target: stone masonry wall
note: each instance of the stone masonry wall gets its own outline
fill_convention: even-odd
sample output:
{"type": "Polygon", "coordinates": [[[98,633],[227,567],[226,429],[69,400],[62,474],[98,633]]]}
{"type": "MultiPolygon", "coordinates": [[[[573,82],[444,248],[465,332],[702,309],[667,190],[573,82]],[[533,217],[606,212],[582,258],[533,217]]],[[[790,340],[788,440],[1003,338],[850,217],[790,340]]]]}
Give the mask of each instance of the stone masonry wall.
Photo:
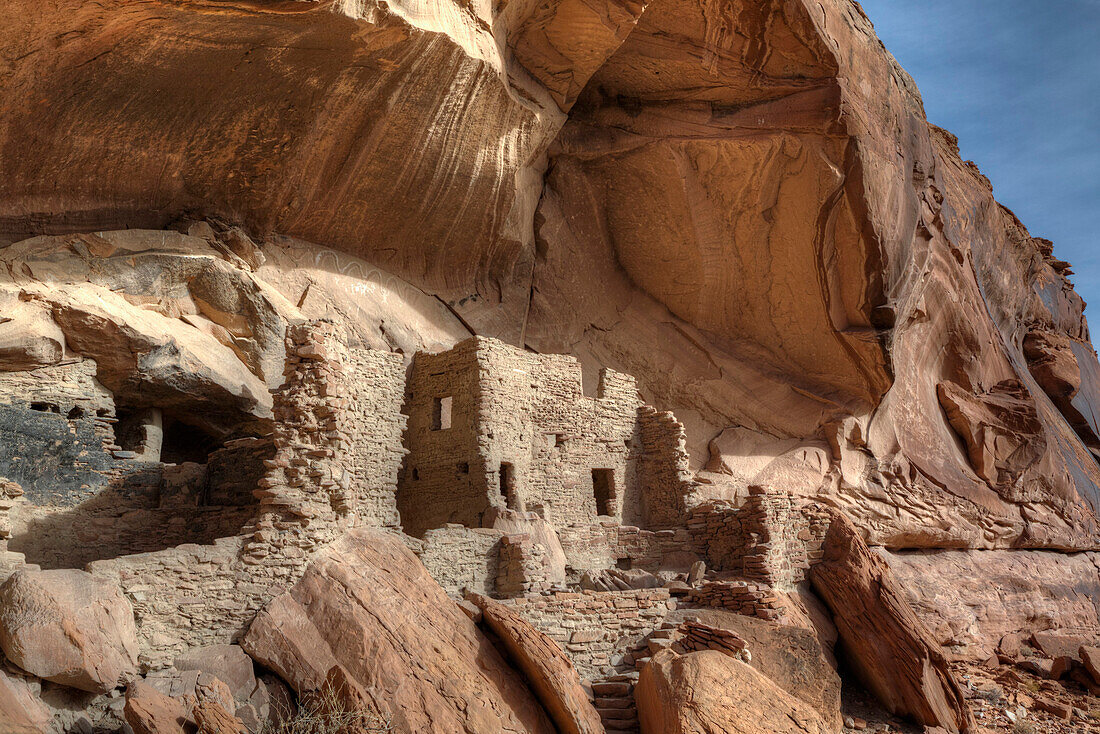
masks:
{"type": "Polygon", "coordinates": [[[569,355],[537,355],[516,350],[496,340],[478,339],[478,357],[488,371],[482,375],[479,407],[482,429],[492,434],[485,461],[491,470],[488,476],[491,497],[503,498],[499,473],[495,471],[505,461],[514,465],[518,509],[538,512],[554,526],[596,521],[598,514],[621,519],[626,494],[636,486],[635,462],[640,445],[637,436],[637,411],[641,404],[634,378],[608,370],[601,371],[595,398],[583,395],[581,365],[569,355]],[[605,508],[597,508],[593,469],[609,473],[611,490],[605,508]]]}
{"type": "Polygon", "coordinates": [[[638,413],[642,449],[638,462],[639,492],[643,526],[652,529],[682,527],[687,517],[686,499],[696,485],[690,467],[684,426],[669,412],[660,412],[648,406],[643,406],[638,413]]]}
{"type": "Polygon", "coordinates": [[[498,530],[483,528],[468,528],[460,524],[455,523],[427,531],[419,542],[412,546],[431,575],[451,597],[461,598],[465,589],[489,596],[496,596],[496,584],[500,566],[500,544],[504,533],[498,530]]]}
{"type": "Polygon", "coordinates": [[[704,554],[711,569],[735,573],[746,579],[786,588],[803,580],[809,567],[820,555],[820,547],[828,526],[828,517],[823,508],[811,503],[793,501],[790,495],[779,487],[749,487],[749,496],[741,508],[724,500],[707,502],[692,509],[686,524],[692,540],[690,545],[704,554]]]}
{"type": "Polygon", "coordinates": [[[528,534],[508,534],[502,538],[500,548],[500,561],[496,584],[498,596],[511,597],[548,591],[550,587],[548,563],[548,553],[545,546],[534,541],[528,534]]]}
{"type": "Polygon", "coordinates": [[[404,531],[420,538],[428,530],[453,523],[474,527],[482,526],[482,516],[489,506],[485,459],[480,443],[476,402],[479,382],[476,340],[466,340],[449,351],[438,354],[417,353],[410,371],[405,409],[408,419],[406,445],[410,452],[401,476],[398,495],[398,506],[404,531]],[[450,398],[449,427],[443,428],[438,413],[447,398],[450,398]]]}
{"type": "Polygon", "coordinates": [[[619,525],[610,520],[598,523],[572,525],[559,529],[559,535],[569,568],[573,571],[571,580],[576,581],[585,571],[606,569],[628,560],[631,568],[655,572],[663,568],[678,568],[685,570],[696,560],[704,558],[705,547],[699,538],[694,537],[684,528],[650,531],[633,526],[619,525]]]}
{"type": "Polygon", "coordinates": [[[507,601],[534,626],[557,642],[568,654],[582,678],[596,681],[634,668],[626,653],[639,647],[650,633],[659,628],[675,605],[667,590],[659,589],[607,592],[584,591],[578,592],[557,592],[530,595],[507,601]]]}
{"type": "Polygon", "coordinates": [[[403,526],[413,536],[448,522],[479,526],[489,507],[538,512],[555,526],[596,520],[598,510],[620,519],[625,495],[635,488],[634,464],[640,445],[637,436],[637,410],[640,404],[634,379],[608,370],[602,372],[596,398],[583,395],[580,363],[566,355],[532,355],[493,339],[475,337],[440,355],[418,354],[414,360],[406,408],[410,420],[407,442],[412,457],[404,470],[399,497],[403,526]],[[597,508],[593,470],[606,472],[609,490],[604,507],[597,508]],[[439,419],[442,400],[449,400],[449,426],[439,419]]]}
{"type": "Polygon", "coordinates": [[[405,423],[401,414],[403,367],[400,355],[385,353],[363,354],[347,348],[342,331],[327,321],[294,325],[288,330],[286,380],[274,395],[275,428],[273,458],[264,461],[267,471],[255,492],[259,502],[242,536],[218,539],[213,545],[184,545],[164,551],[129,556],[89,564],[89,571],[116,579],[136,607],[145,664],[154,668],[167,666],[178,652],[193,646],[234,641],[254,615],[269,600],[293,586],[313,555],[349,527],[366,524],[391,525],[396,522],[396,478],[402,455],[399,439],[405,423]]]}
{"type": "Polygon", "coordinates": [[[131,462],[119,461],[113,453],[119,449],[114,437],[115,409],[113,396],[95,380],[96,364],[91,359],[78,361],[22,372],[4,372],[0,384],[0,474],[20,483],[31,503],[73,506],[93,496],[113,479],[129,470],[131,462]]]}

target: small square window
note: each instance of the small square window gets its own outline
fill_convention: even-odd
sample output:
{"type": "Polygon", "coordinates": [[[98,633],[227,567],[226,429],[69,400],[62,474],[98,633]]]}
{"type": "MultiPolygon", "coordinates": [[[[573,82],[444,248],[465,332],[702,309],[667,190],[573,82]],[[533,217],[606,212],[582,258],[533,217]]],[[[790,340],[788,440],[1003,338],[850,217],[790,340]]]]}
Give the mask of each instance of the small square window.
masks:
{"type": "Polygon", "coordinates": [[[451,429],[452,417],[452,396],[436,397],[433,402],[433,410],[431,427],[433,431],[451,429]]]}

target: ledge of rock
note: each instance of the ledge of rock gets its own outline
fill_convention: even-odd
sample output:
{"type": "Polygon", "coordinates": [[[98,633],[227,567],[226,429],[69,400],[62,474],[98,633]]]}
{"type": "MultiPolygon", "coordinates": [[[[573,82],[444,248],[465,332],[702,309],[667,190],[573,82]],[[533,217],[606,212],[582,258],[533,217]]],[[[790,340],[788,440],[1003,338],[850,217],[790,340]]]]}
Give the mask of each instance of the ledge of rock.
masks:
{"type": "Polygon", "coordinates": [[[562,734],[601,734],[604,728],[600,717],[581,685],[580,678],[570,660],[556,643],[510,608],[484,596],[474,594],[471,599],[481,612],[481,621],[501,640],[511,662],[523,673],[532,690],[542,703],[562,734]]]}

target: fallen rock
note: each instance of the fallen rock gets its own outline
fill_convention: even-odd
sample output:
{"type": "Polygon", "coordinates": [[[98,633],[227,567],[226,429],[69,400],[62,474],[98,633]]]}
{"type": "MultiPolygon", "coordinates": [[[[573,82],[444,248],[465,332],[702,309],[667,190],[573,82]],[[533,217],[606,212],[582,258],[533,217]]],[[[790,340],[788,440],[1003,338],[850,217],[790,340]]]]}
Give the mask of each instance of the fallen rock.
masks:
{"type": "Polygon", "coordinates": [[[124,676],[136,670],[138,645],[132,608],[117,586],[77,569],[18,570],[0,588],[0,647],[14,664],[38,677],[91,692],[102,693],[119,686],[124,676]]]}
{"type": "Polygon", "coordinates": [[[1092,644],[1098,640],[1098,634],[1085,635],[1066,631],[1047,631],[1034,633],[1031,638],[1032,645],[1046,656],[1051,658],[1066,657],[1078,663],[1082,662],[1079,657],[1081,647],[1092,644]]]}
{"type": "Polygon", "coordinates": [[[635,689],[635,697],[642,734],[705,734],[721,732],[725,734],[824,734],[830,730],[810,706],[792,697],[760,673],[742,662],[716,651],[704,651],[680,655],[671,650],[662,650],[654,655],[643,669],[635,689]]]}
{"type": "Polygon", "coordinates": [[[123,714],[126,722],[133,730],[135,734],[184,734],[189,718],[187,706],[182,702],[161,693],[152,687],[140,681],[134,681],[128,686],[123,714]]]}
{"type": "Polygon", "coordinates": [[[532,690],[548,712],[562,734],[601,734],[603,730],[602,720],[583,689],[580,678],[568,657],[553,640],[530,624],[512,609],[481,595],[472,595],[471,600],[482,610],[482,621],[502,642],[512,663],[524,674],[532,690]]]}
{"type": "Polygon", "coordinates": [[[513,732],[517,734],[552,734],[554,728],[534,696],[471,620],[450,600],[414,555],[394,534],[356,529],[326,549],[289,593],[279,596],[259,613],[241,643],[252,658],[279,674],[301,696],[322,688],[332,667],[341,665],[374,707],[399,732],[513,732]]]}
{"type": "Polygon", "coordinates": [[[175,667],[181,671],[199,671],[217,678],[227,686],[235,702],[246,703],[256,691],[258,686],[252,660],[239,645],[212,645],[193,649],[176,658],[175,667]]]}
{"type": "Polygon", "coordinates": [[[1089,675],[1096,684],[1100,686],[1100,648],[1088,646],[1081,646],[1079,649],[1079,656],[1082,663],[1089,675]]]}
{"type": "Polygon", "coordinates": [[[1036,697],[1033,704],[1033,708],[1050,714],[1056,717],[1067,721],[1071,719],[1073,715],[1073,707],[1069,704],[1042,697],[1036,697]]]}
{"type": "Polygon", "coordinates": [[[839,729],[841,722],[841,681],[831,661],[832,657],[813,629],[804,627],[782,626],[736,613],[717,609],[689,609],[673,612],[669,620],[695,619],[719,629],[731,631],[744,641],[751,653],[750,665],[787,693],[813,707],[831,730],[839,729]]]}
{"type": "Polygon", "coordinates": [[[193,708],[192,715],[198,727],[198,734],[250,734],[239,718],[230,713],[216,700],[206,700],[200,699],[193,708]]]}
{"type": "Polygon", "coordinates": [[[911,716],[925,726],[941,726],[953,733],[969,731],[975,726],[964,696],[933,638],[917,617],[885,561],[872,553],[849,520],[837,514],[830,525],[823,548],[825,556],[811,571],[814,587],[832,611],[847,657],[865,684],[893,714],[911,716]]]}
{"type": "Polygon", "coordinates": [[[35,694],[28,682],[19,676],[10,674],[0,668],[0,732],[7,734],[44,734],[49,730],[52,717],[50,711],[35,694]]]}

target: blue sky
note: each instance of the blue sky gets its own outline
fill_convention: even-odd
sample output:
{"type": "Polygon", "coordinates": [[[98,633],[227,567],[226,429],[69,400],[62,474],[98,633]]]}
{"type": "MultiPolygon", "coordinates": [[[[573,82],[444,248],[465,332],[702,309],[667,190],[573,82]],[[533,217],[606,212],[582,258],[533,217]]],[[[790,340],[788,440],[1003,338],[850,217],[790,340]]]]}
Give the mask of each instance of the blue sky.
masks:
{"type": "Polygon", "coordinates": [[[860,0],[882,40],[920,86],[929,120],[957,134],[964,159],[973,159],[992,182],[997,199],[1014,211],[1034,235],[1054,240],[1055,255],[1074,264],[1076,290],[1092,305],[1088,312],[1100,328],[1100,198],[1100,0],[860,0]]]}

